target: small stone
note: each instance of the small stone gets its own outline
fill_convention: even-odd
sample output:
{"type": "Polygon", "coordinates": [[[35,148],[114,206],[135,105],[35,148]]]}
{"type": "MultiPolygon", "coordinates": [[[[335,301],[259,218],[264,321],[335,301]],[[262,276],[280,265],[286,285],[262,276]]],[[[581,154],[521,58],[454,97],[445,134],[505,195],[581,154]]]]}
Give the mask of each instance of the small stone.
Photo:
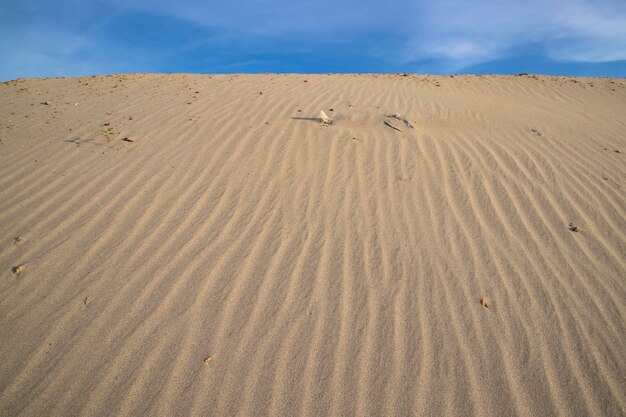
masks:
{"type": "Polygon", "coordinates": [[[20,265],[15,266],[12,268],[12,272],[17,275],[18,274],[22,272],[24,268],[24,265],[22,264],[18,264],[20,265]]]}
{"type": "Polygon", "coordinates": [[[207,365],[211,363],[213,359],[210,355],[208,356],[206,356],[203,360],[204,364],[207,365]]]}
{"type": "Polygon", "coordinates": [[[482,298],[481,301],[481,305],[486,308],[490,308],[489,307],[487,303],[486,298],[482,298]]]}

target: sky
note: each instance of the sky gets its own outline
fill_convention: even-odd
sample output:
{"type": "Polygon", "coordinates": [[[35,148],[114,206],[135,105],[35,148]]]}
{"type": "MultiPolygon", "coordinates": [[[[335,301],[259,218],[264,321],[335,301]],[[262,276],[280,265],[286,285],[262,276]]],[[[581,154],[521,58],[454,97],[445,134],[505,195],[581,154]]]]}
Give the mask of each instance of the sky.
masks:
{"type": "Polygon", "coordinates": [[[626,77],[626,0],[325,0],[209,0],[0,0],[0,81],[24,77],[47,77],[131,73],[421,73],[440,74],[463,73],[531,73],[555,75],[626,77]]]}

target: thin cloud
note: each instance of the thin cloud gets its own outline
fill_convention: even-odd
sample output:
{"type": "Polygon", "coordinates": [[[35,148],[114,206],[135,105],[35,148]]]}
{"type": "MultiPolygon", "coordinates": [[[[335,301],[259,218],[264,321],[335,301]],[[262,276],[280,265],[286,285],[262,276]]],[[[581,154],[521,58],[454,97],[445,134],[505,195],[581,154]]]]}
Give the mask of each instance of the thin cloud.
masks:
{"type": "Polygon", "coordinates": [[[622,60],[626,60],[626,1],[619,5],[609,5],[602,8],[596,4],[580,3],[569,8],[562,10],[556,19],[559,26],[568,29],[560,34],[556,34],[548,40],[548,55],[554,59],[564,61],[589,62],[606,62],[622,60]]]}
{"type": "Polygon", "coordinates": [[[405,38],[403,42],[386,46],[390,58],[399,59],[406,63],[434,60],[450,68],[461,69],[475,64],[504,58],[516,48],[531,44],[543,44],[545,54],[556,60],[583,62],[606,62],[626,59],[626,2],[619,0],[506,0],[495,2],[491,0],[385,1],[358,2],[353,0],[342,1],[320,0],[314,2],[247,0],[232,2],[208,2],[197,0],[180,0],[176,2],[161,0],[136,0],[124,6],[168,13],[202,24],[245,32],[270,39],[298,35],[313,39],[325,40],[355,32],[383,32],[405,38]]]}
{"type": "Polygon", "coordinates": [[[79,35],[55,30],[39,30],[41,31],[15,31],[2,37],[0,41],[0,48],[2,52],[2,64],[0,68],[0,78],[9,78],[16,69],[21,77],[34,77],[43,76],[41,69],[45,69],[47,76],[63,76],[69,71],[81,72],[95,70],[85,62],[77,63],[75,58],[83,50],[91,47],[89,40],[79,35]]]}
{"type": "Polygon", "coordinates": [[[469,3],[461,0],[444,0],[426,4],[417,8],[416,29],[410,36],[405,46],[404,55],[409,62],[430,59],[437,60],[451,69],[460,69],[476,64],[504,58],[516,49],[532,44],[543,44],[547,55],[554,60],[580,62],[601,62],[626,60],[626,2],[571,1],[548,1],[532,0],[523,2],[511,0],[497,2],[480,0],[469,3]]]}
{"type": "Polygon", "coordinates": [[[480,65],[519,56],[521,51],[531,51],[530,59],[543,62],[588,64],[618,62],[613,67],[622,75],[626,58],[626,1],[620,0],[436,0],[343,1],[319,0],[314,3],[282,0],[203,1],[199,0],[100,0],[95,2],[59,1],[54,4],[41,0],[25,0],[9,4],[0,20],[0,77],[71,75],[114,72],[212,72],[245,67],[249,71],[355,71],[410,72],[417,70],[428,72],[457,72],[480,65]]]}
{"type": "MultiPolygon", "coordinates": [[[[318,0],[314,2],[250,0],[226,1],[179,0],[175,2],[167,0],[135,0],[130,2],[125,2],[125,7],[141,10],[169,14],[208,26],[233,30],[244,30],[249,33],[264,34],[269,36],[294,32],[313,34],[323,36],[349,30],[371,27],[389,26],[389,17],[393,12],[395,0],[386,3],[379,0],[371,2],[361,2],[354,0],[347,0],[340,2],[332,0],[318,0]]],[[[119,0],[107,0],[112,7],[117,7],[119,0]]]]}

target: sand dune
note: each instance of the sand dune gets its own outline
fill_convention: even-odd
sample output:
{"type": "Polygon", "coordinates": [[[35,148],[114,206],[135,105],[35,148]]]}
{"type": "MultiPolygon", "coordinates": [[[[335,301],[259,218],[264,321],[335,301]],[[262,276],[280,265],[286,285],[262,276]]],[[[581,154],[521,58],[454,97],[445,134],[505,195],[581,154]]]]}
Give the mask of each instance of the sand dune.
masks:
{"type": "Polygon", "coordinates": [[[117,75],[102,77],[18,80],[0,84],[0,415],[5,416],[566,416],[626,416],[626,80],[530,76],[310,75],[117,75]],[[384,124],[386,114],[403,115],[413,128],[394,118],[396,130],[384,124]],[[320,109],[334,119],[330,127],[319,122],[320,109]]]}

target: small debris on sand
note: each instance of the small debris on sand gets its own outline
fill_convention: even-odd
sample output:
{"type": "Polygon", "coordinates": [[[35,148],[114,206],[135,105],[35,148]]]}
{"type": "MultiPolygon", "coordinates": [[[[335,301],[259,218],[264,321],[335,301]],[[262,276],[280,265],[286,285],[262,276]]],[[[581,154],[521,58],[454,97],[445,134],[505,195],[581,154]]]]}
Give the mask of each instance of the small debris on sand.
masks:
{"type": "Polygon", "coordinates": [[[323,110],[321,111],[320,112],[320,116],[322,123],[327,124],[325,125],[330,125],[332,124],[332,120],[323,110]]]}
{"type": "Polygon", "coordinates": [[[490,308],[489,307],[487,303],[486,298],[482,298],[481,301],[481,305],[486,308],[490,308]]]}
{"type": "Polygon", "coordinates": [[[399,131],[401,131],[402,130],[395,126],[394,126],[390,120],[385,119],[384,122],[384,124],[393,129],[399,131]]]}
{"type": "Polygon", "coordinates": [[[414,128],[408,120],[404,117],[398,113],[390,113],[392,114],[387,114],[386,117],[395,119],[402,122],[408,127],[412,129],[414,128]]]}
{"type": "Polygon", "coordinates": [[[204,364],[207,365],[211,363],[213,359],[212,356],[208,355],[210,356],[206,356],[203,360],[204,364]]]}
{"type": "Polygon", "coordinates": [[[24,268],[24,265],[22,264],[18,264],[20,265],[15,266],[12,268],[12,272],[17,275],[18,274],[22,272],[24,268]]]}
{"type": "Polygon", "coordinates": [[[576,226],[571,222],[570,221],[568,228],[570,231],[574,232],[578,232],[578,227],[576,226]]]}

